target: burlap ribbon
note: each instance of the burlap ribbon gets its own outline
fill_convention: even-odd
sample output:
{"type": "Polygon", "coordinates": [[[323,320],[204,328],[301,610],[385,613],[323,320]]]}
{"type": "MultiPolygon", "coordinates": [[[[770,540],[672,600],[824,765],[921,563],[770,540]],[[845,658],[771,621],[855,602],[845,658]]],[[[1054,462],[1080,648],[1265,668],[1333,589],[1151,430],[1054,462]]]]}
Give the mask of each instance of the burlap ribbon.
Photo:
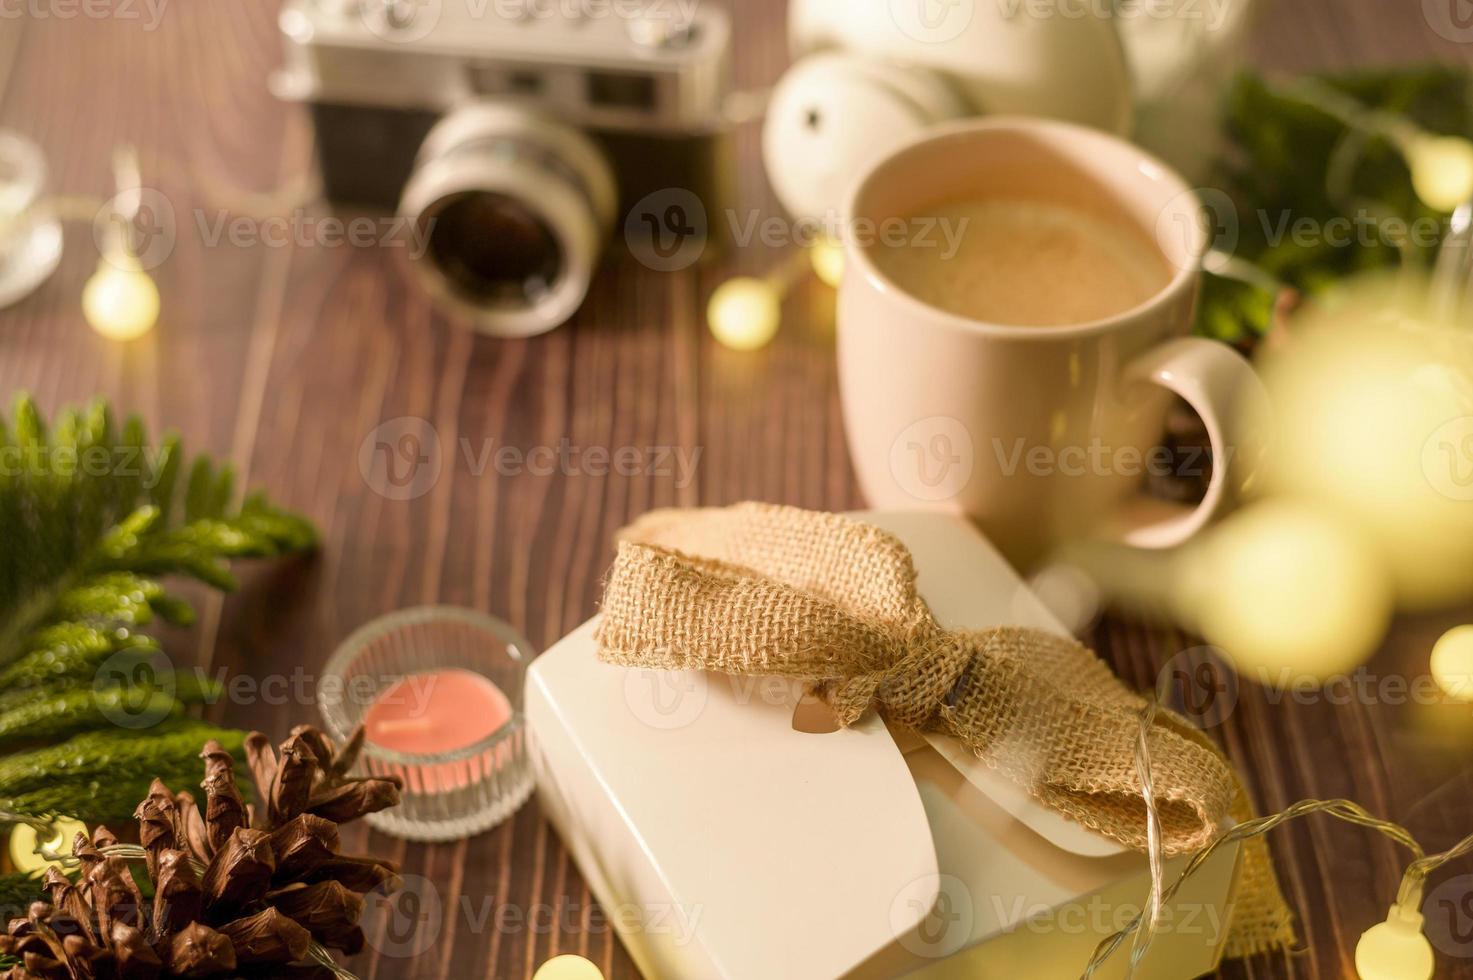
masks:
{"type": "MultiPolygon", "coordinates": [[[[912,556],[897,538],[868,524],[840,516],[756,503],[731,508],[652,512],[624,531],[605,590],[598,636],[600,659],[616,664],[661,669],[702,669],[737,675],[775,675],[805,679],[832,706],[841,723],[849,726],[873,706],[890,722],[951,735],[1043,804],[1130,848],[1147,848],[1145,812],[1134,754],[1144,699],[1124,686],[1092,652],[1072,640],[1039,630],[1009,627],[975,631],[947,631],[938,625],[916,590],[912,556]]],[[[1225,816],[1247,817],[1248,804],[1235,772],[1210,742],[1185,721],[1162,711],[1148,740],[1166,855],[1197,851],[1211,841],[1225,816]]],[[[1261,838],[1247,843],[1227,954],[1237,956],[1293,944],[1293,925],[1261,838]]]]}

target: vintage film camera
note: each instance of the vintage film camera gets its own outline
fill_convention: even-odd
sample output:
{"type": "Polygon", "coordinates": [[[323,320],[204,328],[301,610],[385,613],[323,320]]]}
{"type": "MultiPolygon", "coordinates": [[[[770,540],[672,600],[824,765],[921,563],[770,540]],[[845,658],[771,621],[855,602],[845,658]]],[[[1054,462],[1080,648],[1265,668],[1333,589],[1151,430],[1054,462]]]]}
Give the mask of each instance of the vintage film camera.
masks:
{"type": "Polygon", "coordinates": [[[393,210],[416,223],[428,247],[409,264],[434,297],[467,315],[478,329],[501,336],[528,336],[549,330],[568,320],[582,303],[603,250],[617,226],[633,234],[705,233],[704,225],[669,229],[623,220],[632,205],[668,194],[693,195],[709,211],[725,197],[727,152],[722,111],[729,89],[730,24],[723,9],[694,0],[289,0],[280,15],[287,61],[272,83],[279,96],[307,103],[314,123],[325,194],[334,202],[393,210]]]}

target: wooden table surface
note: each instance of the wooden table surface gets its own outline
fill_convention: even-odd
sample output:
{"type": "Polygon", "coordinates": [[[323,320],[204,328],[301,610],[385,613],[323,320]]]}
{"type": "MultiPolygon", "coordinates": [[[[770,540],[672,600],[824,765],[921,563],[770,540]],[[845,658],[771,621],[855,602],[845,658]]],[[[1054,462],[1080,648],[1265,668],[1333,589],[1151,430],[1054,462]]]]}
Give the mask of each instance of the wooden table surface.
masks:
{"type": "MultiPolygon", "coordinates": [[[[50,159],[53,188],[74,195],[105,195],[113,146],[138,145],[146,179],[175,209],[177,242],[156,274],[166,306],[156,333],[127,347],[102,340],[82,322],[78,296],[98,257],[85,225],[70,225],[63,266],[35,295],[0,314],[0,398],[29,389],[48,410],[101,393],[156,423],[181,429],[191,447],[231,458],[248,480],[319,523],[324,545],[316,560],[248,575],[246,590],[224,601],[205,597],[200,625],[172,639],[174,655],[257,677],[314,673],[351,629],[387,611],[430,602],[464,604],[507,618],[544,647],[592,613],[614,530],[649,507],[762,499],[833,510],[862,507],[846,455],[836,395],[831,295],[810,281],[789,299],[783,333],[767,351],[743,355],[720,349],[702,326],[703,298],[726,275],[769,270],[778,257],[757,246],[737,251],[716,268],[663,275],[624,259],[601,272],[584,309],[570,325],[532,341],[494,341],[452,328],[402,279],[390,249],[215,242],[208,233],[224,209],[301,177],[312,167],[312,133],[302,112],[271,97],[265,80],[281,58],[274,2],[168,2],[153,26],[147,4],[115,0],[86,7],[111,14],[89,17],[68,0],[0,1],[0,123],[37,139],[50,159]],[[667,473],[477,476],[476,454],[487,445],[554,446],[700,451],[693,480],[667,473]],[[443,448],[443,472],[421,496],[400,502],[374,491],[359,472],[359,449],[382,423],[407,417],[428,421],[443,448]]],[[[372,948],[352,964],[363,978],[523,978],[556,952],[581,952],[615,978],[637,975],[554,833],[531,804],[499,830],[462,843],[422,847],[355,829],[347,843],[391,857],[429,884],[444,914],[418,924],[377,917],[372,948]],[[413,927],[432,938],[416,956],[413,927]]],[[[1467,713],[1405,706],[1385,695],[1306,703],[1248,688],[1217,735],[1268,810],[1304,797],[1349,797],[1405,823],[1430,846],[1443,847],[1473,828],[1473,782],[1466,773],[1467,713]]],[[[1347,976],[1356,937],[1384,915],[1403,865],[1388,843],[1323,820],[1290,826],[1273,839],[1286,893],[1304,918],[1304,951],[1225,967],[1226,976],[1347,976]]],[[[1256,33],[1255,60],[1280,69],[1343,67],[1436,57],[1467,62],[1471,50],[1432,30],[1420,0],[1292,0],[1270,9],[1256,33]]],[[[769,85],[784,68],[783,0],[741,0],[735,16],[739,84],[769,85]]],[[[1106,621],[1096,644],[1127,681],[1144,687],[1190,639],[1172,631],[1106,621]]],[[[1368,670],[1372,679],[1425,674],[1427,642],[1457,617],[1405,622],[1368,670]]],[[[215,720],[280,734],[317,715],[309,699],[292,696],[269,703],[214,706],[215,720]]],[[[755,126],[739,132],[741,201],[780,214],[760,170],[755,126]]],[[[1439,957],[1442,973],[1473,972],[1473,959],[1439,957]]]]}

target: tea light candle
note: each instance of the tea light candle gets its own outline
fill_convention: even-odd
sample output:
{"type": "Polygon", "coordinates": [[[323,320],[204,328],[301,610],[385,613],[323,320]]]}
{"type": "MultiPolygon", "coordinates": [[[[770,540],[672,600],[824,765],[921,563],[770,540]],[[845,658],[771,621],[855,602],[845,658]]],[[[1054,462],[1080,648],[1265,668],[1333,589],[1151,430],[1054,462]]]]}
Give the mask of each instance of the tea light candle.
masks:
{"type": "Polygon", "coordinates": [[[528,799],[533,787],[521,701],[526,664],[534,654],[531,645],[511,625],[473,610],[437,606],[404,610],[366,624],[346,639],[327,666],[319,697],[328,732],[343,740],[361,726],[365,742],[358,769],[368,775],[402,780],[401,805],[367,816],[367,822],[381,831],[416,841],[454,841],[488,830],[509,817],[528,799]]]}
{"type": "MultiPolygon", "coordinates": [[[[375,746],[408,756],[436,756],[461,752],[491,737],[512,719],[512,707],[506,695],[490,679],[462,668],[416,673],[394,683],[370,706],[364,718],[366,740],[375,746]]],[[[463,788],[473,776],[463,762],[428,763],[405,772],[409,786],[431,794],[463,788]]]]}
{"type": "Polygon", "coordinates": [[[372,743],[395,752],[416,755],[425,755],[452,752],[469,747],[491,736],[511,719],[512,708],[505,694],[489,679],[468,670],[448,669],[411,675],[394,683],[370,706],[364,720],[366,737],[372,743]]]}

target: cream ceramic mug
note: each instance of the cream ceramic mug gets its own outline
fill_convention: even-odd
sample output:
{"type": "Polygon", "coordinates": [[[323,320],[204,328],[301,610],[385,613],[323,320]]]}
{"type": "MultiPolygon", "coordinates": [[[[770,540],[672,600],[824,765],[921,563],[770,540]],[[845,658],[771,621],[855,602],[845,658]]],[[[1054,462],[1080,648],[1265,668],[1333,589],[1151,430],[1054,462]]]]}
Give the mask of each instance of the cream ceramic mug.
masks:
{"type": "Polygon", "coordinates": [[[1070,124],[1027,118],[990,117],[940,127],[898,149],[863,172],[848,200],[845,271],[838,304],[838,351],[842,400],[849,447],[863,492],[872,506],[883,509],[944,509],[969,514],[1015,565],[1030,566],[1062,544],[1098,534],[1150,549],[1179,545],[1204,527],[1246,478],[1258,455],[1244,442],[1243,403],[1264,397],[1250,365],[1228,346],[1190,334],[1208,233],[1196,195],[1177,174],[1139,148],[1110,135],[1070,124]],[[1159,251],[1170,273],[1166,286],[1139,306],[1106,319],[1059,326],[1011,326],[975,320],[928,305],[902,290],[881,271],[872,254],[888,232],[920,235],[927,209],[945,201],[982,196],[1057,204],[1138,231],[1142,241],[1159,251]],[[1158,446],[1173,391],[1200,413],[1211,439],[1214,463],[1205,500],[1193,509],[1145,496],[1144,479],[1166,467],[1182,473],[1186,459],[1170,460],[1158,446]]]}

